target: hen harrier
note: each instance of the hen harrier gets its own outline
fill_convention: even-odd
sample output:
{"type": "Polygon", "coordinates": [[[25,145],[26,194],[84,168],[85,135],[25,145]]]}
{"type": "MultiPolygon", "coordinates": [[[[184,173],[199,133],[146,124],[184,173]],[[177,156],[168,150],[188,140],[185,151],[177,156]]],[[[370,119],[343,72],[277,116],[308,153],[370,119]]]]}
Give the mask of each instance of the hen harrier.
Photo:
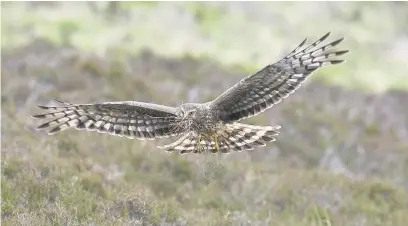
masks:
{"type": "Polygon", "coordinates": [[[152,139],[179,135],[183,136],[176,141],[158,148],[164,148],[168,151],[175,151],[180,154],[189,153],[202,153],[203,151],[228,153],[232,150],[239,151],[252,149],[256,146],[265,146],[265,142],[273,142],[279,133],[280,126],[257,126],[238,123],[238,121],[258,114],[280,102],[299,87],[304,80],[314,71],[323,66],[342,63],[337,57],[348,52],[348,50],[337,51],[333,48],[341,42],[343,38],[337,40],[319,47],[321,43],[327,39],[330,32],[302,50],[307,39],[281,60],[264,68],[252,75],[243,79],[212,101],[205,103],[186,103],[176,108],[148,103],[132,101],[110,102],[87,104],[72,104],[59,101],[63,106],[54,107],[48,106],[38,106],[38,107],[52,112],[32,116],[36,118],[44,118],[52,120],[39,126],[38,130],[51,127],[48,134],[53,134],[69,128],[82,129],[130,138],[147,139],[152,139]]]}

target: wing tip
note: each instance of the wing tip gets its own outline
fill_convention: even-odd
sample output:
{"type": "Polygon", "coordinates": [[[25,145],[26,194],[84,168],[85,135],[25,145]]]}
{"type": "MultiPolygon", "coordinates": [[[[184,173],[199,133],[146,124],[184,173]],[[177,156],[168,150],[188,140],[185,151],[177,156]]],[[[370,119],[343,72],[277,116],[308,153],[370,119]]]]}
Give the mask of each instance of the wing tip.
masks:
{"type": "Polygon", "coordinates": [[[50,126],[49,125],[48,123],[43,123],[45,124],[42,124],[36,127],[36,130],[42,130],[50,126]]]}
{"type": "Polygon", "coordinates": [[[49,131],[48,130],[48,135],[53,135],[61,131],[61,128],[60,127],[56,127],[54,128],[49,131]]]}
{"type": "Polygon", "coordinates": [[[334,65],[336,64],[340,64],[345,62],[347,60],[331,60],[330,63],[334,65]]]}
{"type": "Polygon", "coordinates": [[[350,52],[350,50],[342,50],[340,51],[336,51],[335,54],[336,56],[340,56],[350,52]]]}
{"type": "Polygon", "coordinates": [[[335,46],[342,42],[345,38],[343,37],[340,38],[332,42],[330,45],[334,47],[335,46]]]}
{"type": "Polygon", "coordinates": [[[51,108],[50,107],[42,105],[37,105],[38,108],[46,110],[51,108]]]}
{"type": "Polygon", "coordinates": [[[322,40],[322,41],[326,39],[326,38],[330,36],[331,32],[332,31],[328,31],[320,40],[322,40]]]}
{"type": "Polygon", "coordinates": [[[69,103],[56,98],[53,98],[53,100],[59,103],[66,105],[72,105],[69,103]]]}
{"type": "MultiPolygon", "coordinates": [[[[59,107],[46,106],[42,105],[36,105],[38,108],[46,110],[48,109],[59,108],[59,107]]],[[[61,104],[66,105],[73,105],[69,103],[55,98],[53,98],[54,101],[61,104]]]]}
{"type": "Polygon", "coordinates": [[[308,39],[306,37],[299,45],[299,47],[301,47],[305,44],[308,39]]]}
{"type": "Polygon", "coordinates": [[[31,119],[32,118],[38,119],[45,118],[44,115],[45,114],[39,114],[35,115],[31,115],[31,119]]]}

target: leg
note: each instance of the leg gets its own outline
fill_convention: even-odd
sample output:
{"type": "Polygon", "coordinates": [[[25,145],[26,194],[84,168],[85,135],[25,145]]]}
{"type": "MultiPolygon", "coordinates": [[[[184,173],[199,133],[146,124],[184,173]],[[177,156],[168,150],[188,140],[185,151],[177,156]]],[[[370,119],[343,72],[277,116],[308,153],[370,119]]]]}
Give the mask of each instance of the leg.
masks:
{"type": "Polygon", "coordinates": [[[198,153],[201,153],[201,137],[202,139],[201,135],[199,135],[196,141],[196,145],[195,149],[196,151],[194,152],[198,153]]]}
{"type": "Polygon", "coordinates": [[[217,153],[219,152],[219,148],[217,134],[214,134],[213,136],[215,144],[215,148],[217,153]]]}

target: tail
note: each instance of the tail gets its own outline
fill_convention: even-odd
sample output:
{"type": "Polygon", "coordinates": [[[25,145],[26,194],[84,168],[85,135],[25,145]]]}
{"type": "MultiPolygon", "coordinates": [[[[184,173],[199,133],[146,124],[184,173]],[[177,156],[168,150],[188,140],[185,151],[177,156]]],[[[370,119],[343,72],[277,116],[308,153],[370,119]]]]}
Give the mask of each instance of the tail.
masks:
{"type": "Polygon", "coordinates": [[[191,131],[173,143],[158,148],[166,148],[170,153],[175,151],[183,154],[192,152],[195,153],[201,153],[204,151],[208,151],[212,153],[222,152],[223,153],[228,153],[231,151],[238,151],[251,150],[257,146],[266,146],[265,142],[272,142],[276,140],[275,138],[279,133],[280,126],[256,126],[238,123],[235,123],[227,125],[213,134],[198,134],[191,131]]]}

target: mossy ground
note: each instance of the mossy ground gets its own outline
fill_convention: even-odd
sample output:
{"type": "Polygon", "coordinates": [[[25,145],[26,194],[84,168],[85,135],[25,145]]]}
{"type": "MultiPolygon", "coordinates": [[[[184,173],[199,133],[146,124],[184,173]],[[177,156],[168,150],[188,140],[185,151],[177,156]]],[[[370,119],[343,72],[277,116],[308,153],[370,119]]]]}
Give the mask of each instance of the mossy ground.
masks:
{"type": "MultiPolygon", "coordinates": [[[[176,58],[165,58],[148,51],[132,54],[112,50],[102,57],[79,48],[42,39],[20,47],[9,48],[2,56],[1,173],[1,217],[3,225],[288,225],[405,225],[408,220],[408,110],[406,103],[408,93],[400,91],[392,91],[382,94],[368,94],[315,82],[308,82],[288,99],[265,113],[247,121],[252,124],[283,126],[277,142],[250,152],[233,153],[228,155],[176,155],[165,153],[155,147],[158,143],[170,141],[141,141],[71,130],[52,136],[34,129],[38,123],[29,117],[37,112],[35,104],[54,104],[51,99],[56,98],[75,103],[126,100],[146,101],[175,106],[188,101],[200,102],[210,100],[247,74],[236,68],[226,67],[215,61],[187,56],[176,58]]],[[[199,17],[205,19],[209,9],[201,9],[199,17]]],[[[218,11],[212,12],[215,18],[220,16],[218,11]]],[[[148,8],[157,6],[148,4],[141,7],[148,8]]],[[[202,31],[208,32],[208,26],[202,31]]]]}

